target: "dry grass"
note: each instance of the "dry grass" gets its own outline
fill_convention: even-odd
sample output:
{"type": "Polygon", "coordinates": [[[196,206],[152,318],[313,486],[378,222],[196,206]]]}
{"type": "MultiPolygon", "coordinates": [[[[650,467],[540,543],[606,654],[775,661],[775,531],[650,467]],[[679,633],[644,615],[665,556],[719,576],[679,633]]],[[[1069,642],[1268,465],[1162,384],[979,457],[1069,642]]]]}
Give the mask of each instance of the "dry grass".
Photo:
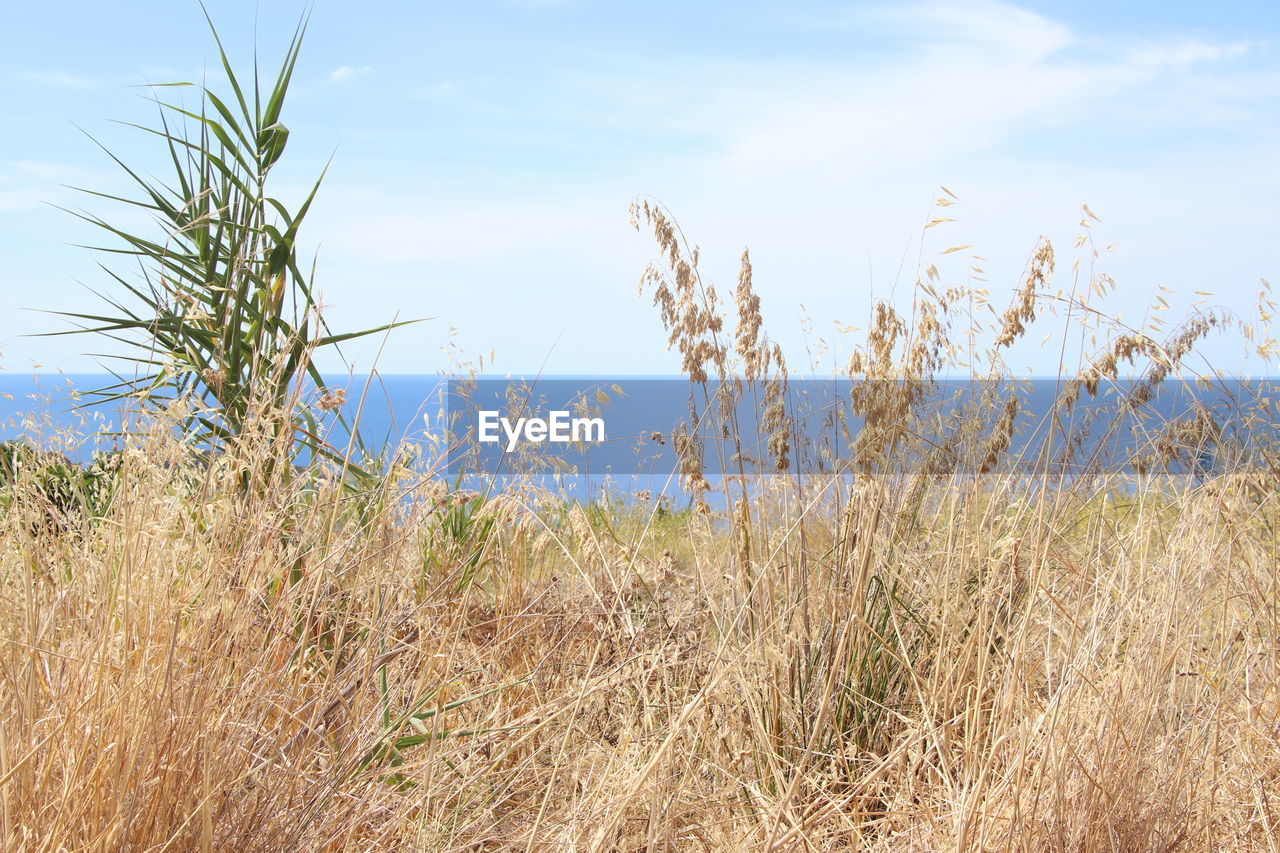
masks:
{"type": "Polygon", "coordinates": [[[775,517],[757,522],[760,571],[747,583],[733,569],[732,541],[701,514],[648,519],[628,510],[542,512],[497,500],[488,509],[498,520],[480,583],[460,588],[444,562],[423,568],[423,553],[439,551],[439,510],[366,500],[357,513],[338,492],[307,496],[284,482],[252,498],[236,497],[234,471],[175,474],[156,460],[174,449],[160,440],[125,456],[117,498],[103,522],[55,530],[19,505],[4,518],[0,733],[0,840],[10,850],[584,849],[1275,850],[1280,766],[1275,490],[1236,476],[1172,494],[1137,494],[1124,506],[1081,494],[1039,499],[1007,492],[955,492],[912,509],[872,479],[844,501],[809,508],[801,542],[792,495],[774,495],[775,517]],[[388,738],[419,736],[402,744],[398,766],[360,761],[388,738]],[[894,521],[913,509],[920,518],[909,530],[894,521]],[[401,722],[408,711],[429,713],[420,724],[401,722]]]}
{"type": "MultiPolygon", "coordinates": [[[[166,433],[139,437],[121,459],[109,508],[100,520],[49,506],[31,475],[16,474],[0,527],[0,848],[8,850],[865,850],[1138,851],[1280,850],[1280,628],[1275,477],[1250,471],[1119,494],[1093,481],[1032,490],[1000,472],[1013,416],[994,396],[982,422],[957,424],[955,450],[989,476],[949,479],[946,461],[924,453],[920,469],[890,474],[929,378],[947,362],[958,295],[938,292],[925,278],[909,317],[881,304],[850,372],[873,379],[854,401],[868,417],[850,477],[798,481],[779,474],[725,497],[725,511],[656,512],[653,504],[585,507],[515,490],[486,501],[446,496],[396,471],[381,488],[359,494],[294,476],[278,449],[245,443],[203,468],[166,433]],[[244,472],[278,472],[262,483],[244,472]]],[[[747,369],[779,388],[788,380],[781,354],[763,333],[747,257],[738,286],[739,330],[728,334],[673,223],[647,208],[675,281],[647,274],[688,371],[699,378],[747,369]]],[[[1135,355],[1151,358],[1153,385],[1212,323],[1201,320],[1161,346],[1136,333],[1110,341],[1064,390],[1064,408],[1135,355]]],[[[1009,347],[1032,323],[1054,262],[1041,247],[1013,307],[1000,319],[999,348],[1009,347]]],[[[694,492],[707,487],[692,441],[681,470],[694,492]]],[[[797,448],[781,440],[770,448],[781,470],[795,470],[797,448]]],[[[766,416],[781,426],[783,414],[766,395],[766,416]]]]}

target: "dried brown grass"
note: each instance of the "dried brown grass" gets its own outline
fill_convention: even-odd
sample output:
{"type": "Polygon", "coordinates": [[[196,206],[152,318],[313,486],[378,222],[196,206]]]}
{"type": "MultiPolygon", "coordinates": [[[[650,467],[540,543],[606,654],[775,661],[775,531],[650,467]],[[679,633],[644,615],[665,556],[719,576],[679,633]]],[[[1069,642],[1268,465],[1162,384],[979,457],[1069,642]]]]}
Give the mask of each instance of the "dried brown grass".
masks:
{"type": "MultiPolygon", "coordinates": [[[[859,375],[896,381],[871,384],[855,404],[871,417],[853,480],[772,477],[766,490],[727,495],[725,512],[654,513],[643,506],[577,507],[512,491],[478,507],[494,531],[477,542],[456,542],[443,520],[465,504],[393,471],[382,488],[356,496],[261,462],[280,449],[249,444],[202,469],[164,432],[139,438],[122,460],[107,516],[91,523],[73,510],[55,525],[20,477],[0,526],[0,847],[9,850],[817,850],[1187,851],[1280,849],[1280,606],[1275,478],[1256,470],[1115,496],[1105,485],[1033,490],[998,472],[1013,420],[1003,399],[991,396],[986,429],[958,423],[956,438],[988,477],[946,480],[947,460],[924,454],[925,469],[894,479],[876,466],[904,451],[913,406],[947,356],[961,294],[936,290],[925,275],[909,317],[881,304],[853,366],[859,375]],[[277,472],[246,490],[244,469],[277,472]]],[[[673,222],[647,209],[675,282],[647,275],[690,374],[728,375],[746,361],[755,376],[785,384],[786,368],[762,329],[747,256],[738,288],[739,331],[729,335],[673,222]]],[[[1032,325],[1052,268],[1052,251],[1042,247],[998,332],[1004,349],[1032,325]]],[[[1213,324],[1201,320],[1160,348],[1143,336],[1101,347],[1102,375],[1128,356],[1154,356],[1154,373],[1213,324]]],[[[686,446],[687,480],[702,477],[696,447],[686,446]]],[[[1087,366],[1063,406],[1090,390],[1087,366]]]]}
{"type": "Polygon", "coordinates": [[[423,541],[438,534],[428,513],[392,504],[362,521],[335,492],[304,500],[289,484],[243,499],[213,471],[175,487],[173,469],[155,463],[164,443],[125,456],[121,489],[105,522],[81,530],[34,527],[19,509],[4,519],[0,731],[0,844],[14,850],[709,849],[1270,850],[1276,842],[1275,786],[1280,777],[1275,489],[1239,477],[1173,495],[1139,494],[1121,509],[1094,496],[1059,499],[955,492],[929,505],[909,532],[894,522],[911,509],[870,478],[842,507],[813,507],[804,544],[786,525],[788,494],[756,520],[757,573],[744,585],[730,539],[699,513],[655,526],[624,512],[542,516],[554,535],[540,542],[527,510],[505,507],[484,583],[459,590],[438,565],[421,584],[423,541]],[[404,746],[399,766],[358,765],[386,737],[461,732],[404,746]],[[408,711],[476,697],[414,725],[396,722],[408,711]],[[803,591],[786,568],[805,563],[803,591]]]}

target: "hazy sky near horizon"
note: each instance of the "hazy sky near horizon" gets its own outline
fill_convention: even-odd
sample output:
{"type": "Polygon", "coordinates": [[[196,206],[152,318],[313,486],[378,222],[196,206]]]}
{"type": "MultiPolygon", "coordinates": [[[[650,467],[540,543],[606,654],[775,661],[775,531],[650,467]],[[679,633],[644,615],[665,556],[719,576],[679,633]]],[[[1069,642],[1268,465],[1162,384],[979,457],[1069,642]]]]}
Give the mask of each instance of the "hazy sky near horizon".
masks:
{"type": "MultiPolygon", "coordinates": [[[[704,274],[729,294],[743,246],[750,247],[768,334],[782,342],[797,373],[839,326],[863,326],[874,297],[908,300],[917,264],[938,263],[945,283],[963,283],[976,262],[1000,311],[1042,233],[1058,250],[1057,285],[1070,289],[1082,202],[1100,217],[1092,232],[1119,290],[1108,306],[1136,325],[1161,285],[1171,320],[1195,302],[1249,312],[1261,278],[1280,279],[1280,3],[1001,2],[848,3],[822,2],[591,3],[572,0],[344,4],[317,0],[283,120],[293,133],[275,179],[283,196],[295,195],[334,157],[304,237],[333,326],[343,330],[413,317],[435,318],[349,352],[358,370],[410,373],[448,370],[450,342],[466,357],[496,352],[496,372],[676,373],[680,357],[667,351],[657,312],[635,287],[654,243],[628,226],[627,205],[638,195],[662,201],[702,250],[704,274]],[[940,185],[961,199],[941,214],[957,220],[923,232],[940,185]]],[[[55,205],[81,206],[108,217],[111,205],[75,196],[64,183],[112,193],[126,188],[118,171],[75,124],[103,140],[126,161],[163,176],[164,154],[151,140],[110,121],[153,121],[141,84],[207,78],[218,87],[211,39],[196,2],[9,4],[0,41],[0,107],[8,118],[0,156],[0,369],[95,372],[88,338],[25,336],[66,327],[58,318],[25,309],[88,310],[97,304],[85,287],[108,287],[91,254],[71,245],[95,237],[55,205]]],[[[302,10],[301,3],[210,0],[210,11],[238,62],[247,61],[256,34],[264,67],[273,66],[302,10]]],[[[1010,361],[1015,370],[1047,373],[1059,362],[1061,324],[1049,322],[1010,361]]],[[[1249,371],[1237,345],[1210,347],[1217,368],[1249,371]]],[[[827,353],[812,373],[845,356],[827,353]]]]}

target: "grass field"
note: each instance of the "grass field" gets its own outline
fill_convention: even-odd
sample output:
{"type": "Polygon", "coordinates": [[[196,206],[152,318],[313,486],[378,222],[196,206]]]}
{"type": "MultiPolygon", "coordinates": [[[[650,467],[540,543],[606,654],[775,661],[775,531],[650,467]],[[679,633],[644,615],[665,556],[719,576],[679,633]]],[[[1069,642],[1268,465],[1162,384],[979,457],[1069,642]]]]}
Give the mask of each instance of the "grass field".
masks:
{"type": "MultiPolygon", "coordinates": [[[[1264,447],[1214,477],[1147,477],[1122,487],[1103,470],[1067,481],[1049,479],[1053,459],[1013,476],[1007,458],[1015,404],[992,396],[950,425],[943,454],[922,443],[922,390],[955,359],[948,301],[922,286],[913,320],[881,304],[849,374],[869,378],[852,405],[867,418],[838,477],[800,470],[787,440],[770,445],[779,472],[725,482],[714,496],[695,443],[680,444],[684,510],[647,499],[584,504],[516,485],[482,499],[394,464],[380,481],[288,465],[297,444],[268,416],[209,454],[173,437],[171,411],[90,470],[32,450],[9,448],[0,539],[0,847],[15,850],[1189,850],[1280,850],[1280,626],[1275,465],[1264,447]]],[[[762,332],[745,257],[732,333],[666,213],[647,209],[663,259],[645,275],[691,377],[746,375],[777,388],[787,368],[762,332]]],[[[1059,415],[1134,362],[1143,388],[1156,388],[1218,319],[1199,317],[1160,343],[1131,331],[1112,336],[1061,390],[1059,415]]],[[[1053,257],[1042,248],[994,334],[999,348],[1026,333],[1053,257]]],[[[1165,463],[1214,439],[1211,420],[1200,414],[1159,429],[1147,450],[1165,463]]],[[[758,416],[786,431],[786,412],[766,390],[758,416]]],[[[331,395],[312,402],[318,415],[335,405],[331,395]]]]}
{"type": "Polygon", "coordinates": [[[1276,490],[1270,478],[1237,474],[1180,489],[1149,489],[1117,497],[1079,488],[1035,495],[1001,487],[934,489],[924,498],[867,476],[843,496],[803,504],[782,487],[731,521],[696,512],[654,514],[643,506],[540,505],[507,494],[479,504],[421,489],[406,501],[392,484],[354,499],[341,489],[277,480],[245,494],[235,463],[192,469],[173,439],[159,433],[122,454],[105,514],[90,522],[76,501],[60,512],[35,478],[18,473],[0,528],[0,842],[6,850],[594,849],[603,850],[1276,850],[1280,759],[1276,490]]]}

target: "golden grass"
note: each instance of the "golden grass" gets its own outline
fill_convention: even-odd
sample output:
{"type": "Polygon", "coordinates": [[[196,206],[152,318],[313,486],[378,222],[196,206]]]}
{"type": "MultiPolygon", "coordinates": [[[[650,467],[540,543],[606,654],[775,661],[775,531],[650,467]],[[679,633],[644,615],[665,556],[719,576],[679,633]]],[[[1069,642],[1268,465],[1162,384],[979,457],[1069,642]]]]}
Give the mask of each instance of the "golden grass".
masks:
{"type": "Polygon", "coordinates": [[[52,526],[36,501],[16,502],[0,524],[4,615],[0,625],[0,846],[7,850],[546,850],[1274,850],[1279,842],[1280,698],[1275,486],[1242,476],[1116,498],[1078,489],[1033,497],[1002,488],[944,489],[918,505],[869,477],[852,493],[800,509],[785,488],[760,501],[754,524],[755,569],[744,577],[731,536],[700,513],[648,517],[634,508],[544,507],[496,499],[482,509],[496,519],[477,583],[460,587],[447,553],[436,502],[359,499],[282,481],[246,498],[231,466],[186,470],[169,438],[153,437],[124,456],[117,495],[105,520],[52,526]],[[361,762],[389,739],[413,736],[391,761],[361,762]]]}
{"type": "MultiPolygon", "coordinates": [[[[1038,488],[1003,468],[1018,408],[989,385],[980,410],[954,423],[943,454],[911,442],[932,376],[975,354],[957,347],[957,305],[975,315],[975,292],[942,288],[934,266],[923,270],[909,318],[882,302],[872,309],[867,343],[850,357],[854,409],[866,419],[844,477],[792,476],[803,464],[781,401],[788,374],[779,348],[764,335],[746,254],[735,294],[738,328],[730,333],[679,229],[658,207],[635,209],[654,229],[666,266],[645,272],[669,335],[695,381],[743,375],[766,382],[761,415],[774,431],[767,450],[779,474],[727,479],[714,512],[697,437],[681,430],[671,436],[693,510],[673,513],[652,503],[583,506],[517,487],[486,500],[450,495],[400,469],[364,492],[294,473],[287,450],[241,437],[204,466],[163,429],[135,438],[121,459],[104,517],[52,503],[31,469],[12,475],[0,515],[0,849],[36,851],[181,850],[755,850],[1280,851],[1280,595],[1276,559],[1280,493],[1266,459],[1208,481],[1151,480],[1132,492],[1087,478],[1050,487],[1051,458],[1037,460],[1038,488]]],[[[1199,338],[1228,321],[1203,314],[1159,344],[1146,331],[1122,330],[1064,383],[1057,414],[1137,360],[1148,360],[1139,396],[1169,378],[1199,338]]],[[[1049,294],[1053,251],[1043,243],[995,333],[991,361],[1029,331],[1041,306],[1060,299],[1077,323],[1096,315],[1082,296],[1049,294]]],[[[1195,418],[1156,439],[1157,463],[1219,437],[1195,418]]]]}

